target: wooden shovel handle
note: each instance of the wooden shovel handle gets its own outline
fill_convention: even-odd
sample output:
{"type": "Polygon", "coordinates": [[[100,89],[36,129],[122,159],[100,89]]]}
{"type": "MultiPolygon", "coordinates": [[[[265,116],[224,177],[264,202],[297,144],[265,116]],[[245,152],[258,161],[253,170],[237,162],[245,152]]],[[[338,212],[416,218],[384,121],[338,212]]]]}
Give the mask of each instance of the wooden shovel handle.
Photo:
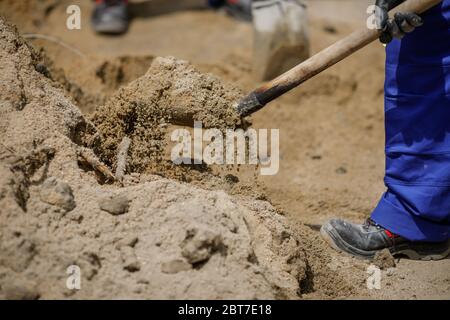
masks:
{"type": "MultiPolygon", "coordinates": [[[[332,66],[375,40],[379,38],[379,30],[366,28],[355,32],[330,46],[271,81],[264,84],[242,100],[237,107],[237,111],[243,116],[250,115],[263,107],[268,103],[301,84],[316,75],[332,66]]],[[[395,8],[390,12],[413,12],[418,14],[422,13],[441,2],[443,0],[408,0],[395,8]]]]}

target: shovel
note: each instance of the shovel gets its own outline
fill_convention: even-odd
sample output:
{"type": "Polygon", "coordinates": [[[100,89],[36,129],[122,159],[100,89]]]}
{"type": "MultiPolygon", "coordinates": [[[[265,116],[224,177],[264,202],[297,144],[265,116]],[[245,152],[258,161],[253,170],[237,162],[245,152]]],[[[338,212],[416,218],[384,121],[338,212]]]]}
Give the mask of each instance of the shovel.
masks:
{"type": "MultiPolygon", "coordinates": [[[[235,107],[239,115],[243,117],[251,115],[262,108],[267,104],[277,98],[340,61],[379,38],[379,30],[366,28],[355,32],[325,49],[276,78],[253,91],[239,102],[235,107]]],[[[440,3],[443,0],[408,0],[395,8],[390,12],[412,12],[420,14],[440,3]]]]}

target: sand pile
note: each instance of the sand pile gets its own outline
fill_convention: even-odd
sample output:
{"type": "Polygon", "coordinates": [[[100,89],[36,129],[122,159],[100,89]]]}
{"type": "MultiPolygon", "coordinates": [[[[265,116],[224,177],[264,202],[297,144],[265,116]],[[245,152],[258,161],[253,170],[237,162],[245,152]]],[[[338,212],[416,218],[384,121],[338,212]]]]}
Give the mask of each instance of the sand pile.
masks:
{"type": "Polygon", "coordinates": [[[156,58],[145,75],[135,80],[117,92],[105,105],[98,108],[91,117],[101,136],[102,144],[99,150],[103,161],[114,167],[116,160],[117,147],[125,136],[131,138],[130,161],[129,166],[132,171],[142,171],[148,167],[149,163],[160,163],[164,154],[166,130],[169,123],[181,125],[193,125],[193,121],[201,121],[204,128],[234,129],[243,125],[243,121],[234,110],[233,105],[243,95],[238,89],[222,83],[218,78],[210,74],[202,74],[187,62],[170,57],[166,58],[156,58]]]}
{"type": "Polygon", "coordinates": [[[132,81],[139,77],[143,76],[150,66],[154,59],[154,56],[122,56],[115,58],[106,60],[99,62],[97,68],[96,66],[95,74],[101,81],[101,82],[106,88],[115,90],[119,88],[119,87],[132,81]]]}
{"type": "Polygon", "coordinates": [[[113,141],[126,133],[135,142],[146,137],[140,124],[154,123],[162,113],[136,111],[149,107],[155,112],[162,102],[191,102],[182,106],[193,106],[192,99],[203,99],[205,106],[212,101],[207,92],[223,89],[223,95],[218,95],[213,106],[222,106],[231,98],[213,77],[197,75],[201,79],[210,79],[210,85],[195,95],[199,82],[176,82],[174,73],[156,70],[176,70],[186,75],[193,71],[187,64],[170,59],[157,59],[147,75],[120,91],[105,107],[113,114],[109,119],[104,111],[93,116],[97,129],[84,117],[66,93],[40,71],[38,55],[0,18],[0,64],[3,68],[0,78],[0,245],[0,298],[179,298],[297,298],[316,289],[328,295],[331,287],[347,288],[337,274],[332,274],[324,266],[322,243],[302,228],[295,231],[288,227],[285,219],[267,202],[232,197],[221,191],[208,191],[155,176],[134,174],[125,176],[123,187],[99,184],[93,172],[80,164],[78,156],[80,148],[96,144],[95,138],[105,134],[113,141]],[[67,289],[67,267],[77,265],[81,273],[81,290],[67,289]],[[128,129],[118,118],[133,114],[139,116],[128,129]],[[117,122],[117,132],[106,131],[101,120],[117,122]],[[180,100],[173,93],[176,89],[185,92],[184,99],[180,100]],[[133,96],[133,92],[147,92],[147,96],[133,96]],[[119,101],[136,101],[127,107],[119,101]]]}
{"type": "Polygon", "coordinates": [[[60,47],[54,43],[49,43],[45,41],[37,39],[32,39],[34,44],[38,44],[47,45],[45,51],[41,50],[40,54],[45,65],[48,69],[53,79],[62,85],[69,93],[83,113],[91,113],[99,106],[104,104],[116,91],[120,87],[144,75],[150,66],[154,58],[152,55],[145,56],[123,56],[111,59],[107,59],[100,57],[80,57],[69,51],[65,54],[71,54],[76,62],[71,65],[68,63],[60,61],[56,62],[48,57],[52,50],[60,50],[60,47]],[[61,64],[65,67],[71,66],[68,68],[61,68],[61,64]]]}

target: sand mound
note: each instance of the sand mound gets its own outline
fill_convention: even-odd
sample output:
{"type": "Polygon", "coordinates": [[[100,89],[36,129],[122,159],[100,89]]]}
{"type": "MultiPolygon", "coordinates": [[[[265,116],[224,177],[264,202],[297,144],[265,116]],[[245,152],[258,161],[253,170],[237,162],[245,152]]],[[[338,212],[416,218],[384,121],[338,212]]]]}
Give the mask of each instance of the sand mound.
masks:
{"type": "Polygon", "coordinates": [[[100,62],[96,68],[95,75],[100,79],[102,84],[107,88],[116,90],[121,86],[130,82],[144,75],[146,70],[147,71],[155,57],[151,56],[122,56],[100,62]]]}
{"type": "Polygon", "coordinates": [[[142,171],[151,163],[160,163],[164,152],[166,128],[168,124],[192,125],[194,121],[201,121],[204,128],[235,128],[244,124],[233,108],[233,104],[237,101],[242,94],[239,90],[223,83],[216,77],[210,74],[202,74],[187,62],[170,58],[156,58],[145,75],[137,79],[118,91],[104,106],[99,107],[92,116],[92,120],[97,127],[102,138],[102,144],[99,152],[106,163],[114,165],[116,160],[116,149],[126,135],[131,139],[130,160],[130,169],[136,171],[142,171]]]}
{"type": "MultiPolygon", "coordinates": [[[[268,202],[233,198],[222,191],[206,191],[192,186],[150,175],[126,175],[123,187],[99,184],[93,172],[80,167],[77,155],[80,148],[96,143],[89,137],[99,137],[94,126],[86,120],[65,92],[39,71],[37,54],[0,18],[0,63],[5,71],[0,74],[0,216],[0,298],[179,298],[296,298],[313,290],[326,290],[326,284],[338,283],[337,276],[331,276],[316,264],[322,257],[314,251],[321,251],[302,227],[295,232],[287,226],[285,219],[268,202]],[[67,267],[77,265],[81,273],[81,290],[67,289],[67,267]]],[[[129,135],[135,143],[146,136],[142,124],[154,124],[164,119],[165,113],[153,113],[148,111],[164,110],[164,106],[179,102],[186,106],[195,106],[199,100],[205,105],[214,101],[212,107],[222,107],[234,97],[212,77],[195,73],[188,64],[171,59],[157,59],[147,75],[121,90],[104,108],[113,114],[109,118],[106,111],[98,113],[93,118],[100,133],[112,140],[110,151],[123,134],[129,135]],[[133,127],[126,129],[126,115],[138,115],[133,127]],[[116,121],[117,132],[112,132],[109,122],[116,121]],[[147,96],[133,96],[133,92],[147,92],[147,96]],[[180,100],[176,90],[184,92],[184,99],[180,100]],[[210,92],[223,92],[212,99],[210,92]],[[206,80],[209,84],[194,93],[206,80]],[[178,77],[187,81],[174,81],[178,77]]]]}
{"type": "Polygon", "coordinates": [[[56,50],[53,42],[49,48],[48,43],[38,39],[34,39],[33,44],[47,44],[46,50],[41,52],[43,63],[47,68],[52,79],[61,84],[68,92],[82,112],[87,113],[93,112],[97,107],[104,104],[116,91],[120,87],[144,75],[153,61],[154,57],[149,55],[145,56],[130,56],[126,55],[111,59],[107,59],[99,57],[81,57],[77,56],[73,57],[77,62],[73,64],[70,68],[60,68],[61,64],[66,67],[70,65],[65,61],[54,61],[47,56],[56,50]]]}

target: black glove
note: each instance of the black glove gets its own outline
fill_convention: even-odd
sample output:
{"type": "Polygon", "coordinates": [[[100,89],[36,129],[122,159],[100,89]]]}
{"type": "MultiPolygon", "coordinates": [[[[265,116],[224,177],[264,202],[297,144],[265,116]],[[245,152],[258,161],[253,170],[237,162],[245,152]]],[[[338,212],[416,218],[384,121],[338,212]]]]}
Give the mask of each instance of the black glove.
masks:
{"type": "Polygon", "coordinates": [[[381,31],[380,37],[380,41],[385,44],[391,42],[394,38],[401,39],[406,33],[410,33],[417,27],[421,26],[423,22],[422,18],[416,14],[408,12],[406,13],[396,13],[392,19],[389,18],[388,12],[399,4],[406,0],[376,0],[375,18],[376,20],[377,29],[381,31]]]}

